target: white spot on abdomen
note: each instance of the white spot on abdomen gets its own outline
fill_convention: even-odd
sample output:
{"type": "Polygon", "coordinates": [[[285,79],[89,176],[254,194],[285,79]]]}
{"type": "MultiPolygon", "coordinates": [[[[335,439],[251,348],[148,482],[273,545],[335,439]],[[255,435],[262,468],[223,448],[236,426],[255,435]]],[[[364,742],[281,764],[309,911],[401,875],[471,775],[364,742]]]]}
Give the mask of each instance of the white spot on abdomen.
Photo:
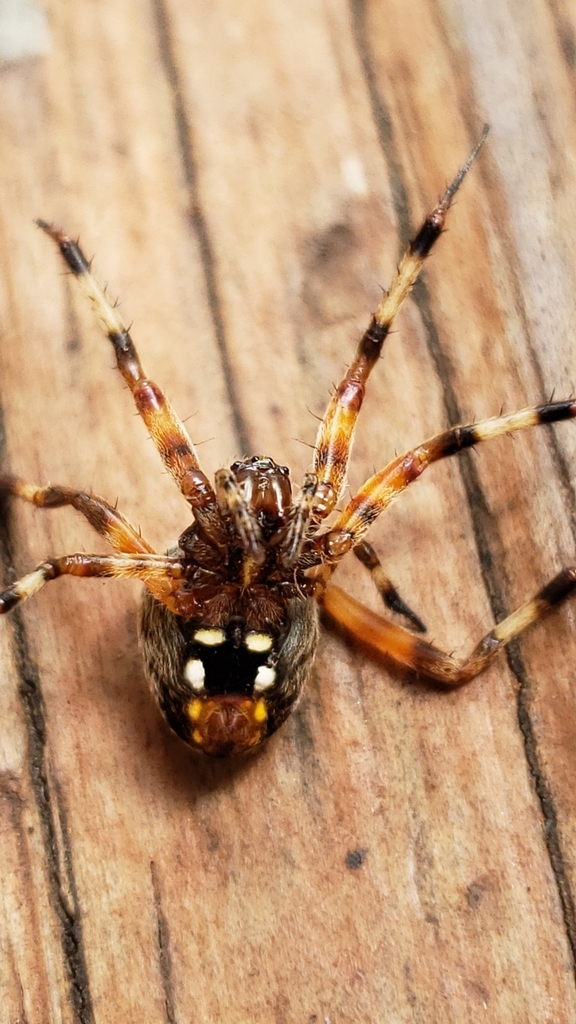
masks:
{"type": "Polygon", "coordinates": [[[193,636],[193,640],[197,643],[210,647],[217,646],[225,642],[226,636],[222,629],[215,628],[209,629],[198,629],[193,636]]]}
{"type": "Polygon", "coordinates": [[[273,638],[270,634],[255,632],[250,632],[245,635],[244,641],[246,648],[253,653],[263,653],[269,651],[273,645],[273,638]]]}
{"type": "Polygon", "coordinates": [[[205,678],[205,669],[201,660],[197,659],[191,659],[185,664],[184,673],[185,678],[195,691],[203,690],[205,678]]]}
{"type": "Polygon", "coordinates": [[[254,684],[254,691],[257,693],[269,688],[274,684],[276,677],[276,673],[274,669],[268,666],[264,665],[258,668],[254,684]]]}

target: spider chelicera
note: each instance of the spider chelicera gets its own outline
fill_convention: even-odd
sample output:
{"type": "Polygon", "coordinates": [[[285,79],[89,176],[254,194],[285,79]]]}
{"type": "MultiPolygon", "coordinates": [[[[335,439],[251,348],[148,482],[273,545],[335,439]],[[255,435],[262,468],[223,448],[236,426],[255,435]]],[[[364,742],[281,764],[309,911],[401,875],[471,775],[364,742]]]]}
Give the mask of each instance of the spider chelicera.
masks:
{"type": "Polygon", "coordinates": [[[263,456],[247,457],[216,473],[214,487],[201,469],[190,437],[158,387],[146,377],[131,337],[94,276],[76,241],[41,220],[37,223],[56,242],[67,265],[91,303],[114,348],[118,366],[163,461],[191,508],[193,521],[180,536],[177,549],[158,555],[121,513],[100,497],[59,486],[38,487],[7,475],[0,475],[1,489],[43,508],[69,505],[80,511],[116,553],[110,556],[75,554],[48,560],[0,593],[0,612],[6,612],[60,575],[138,578],[146,585],[140,618],[140,637],[146,670],[154,695],[171,728],[192,747],[218,757],[254,750],[283,723],[297,703],[314,658],[318,637],[318,603],[346,630],[410,670],[452,687],[465,682],[483,670],[505,645],[576,588],[576,566],[563,569],[534,598],[491,630],[467,659],[459,662],[408,630],[365,608],[330,581],[342,557],[351,550],[368,568],[386,604],[422,633],[425,628],[392,586],[364,534],[392,500],[434,462],[489,439],[524,428],[576,416],[576,401],[555,402],[470,425],[453,427],[401,455],[371,477],[340,511],[334,510],[342,495],[354,431],[370,372],[377,361],[394,318],[419,275],[424,261],[441,233],[449,207],[486,138],[487,126],[478,144],[406,249],[388,292],[382,298],[358,346],[353,362],[332,396],[317,434],[312,472],[306,475],[300,492],[293,499],[288,469],[263,456]],[[324,530],[322,524],[333,511],[336,519],[324,530]]]}

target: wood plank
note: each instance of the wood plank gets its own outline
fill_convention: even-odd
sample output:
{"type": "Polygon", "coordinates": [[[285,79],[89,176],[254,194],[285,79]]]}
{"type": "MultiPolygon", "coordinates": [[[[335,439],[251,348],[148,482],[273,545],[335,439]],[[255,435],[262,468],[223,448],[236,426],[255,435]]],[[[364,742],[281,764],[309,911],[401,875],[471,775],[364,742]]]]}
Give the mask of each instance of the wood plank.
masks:
{"type": "MultiPolygon", "coordinates": [[[[574,381],[575,117],[572,72],[576,19],[569,5],[542,3],[359,2],[136,3],[104,0],[97,5],[48,5],[52,49],[1,69],[0,148],[0,392],[4,429],[4,465],[25,478],[88,487],[113,499],[161,550],[186,526],[186,507],[163,472],[112,366],[112,356],[32,218],[41,215],[76,231],[133,326],[144,364],[188,422],[209,473],[247,452],[262,451],[291,466],[295,482],[307,468],[318,415],[407,239],[490,120],[490,141],[456,203],[446,231],[371,380],[349,480],[353,490],[388,457],[459,419],[473,420],[570,392],[574,381]]],[[[137,586],[67,580],[47,588],[2,625],[0,976],[10,1022],[325,1022],[553,1022],[576,1019],[574,890],[575,826],[574,604],[555,613],[478,681],[449,696],[416,683],[326,630],[303,705],[261,755],[241,766],[198,761],[167,731],[147,693],[135,641],[137,586]]],[[[371,535],[390,573],[441,645],[462,652],[573,557],[576,436],[570,424],[483,446],[478,455],[437,466],[396,503],[371,535]]],[[[25,572],[49,553],[103,549],[82,521],[62,511],[38,512],[12,503],[2,528],[6,574],[25,572]]],[[[345,565],[339,581],[378,608],[361,566],[345,565]]]]}

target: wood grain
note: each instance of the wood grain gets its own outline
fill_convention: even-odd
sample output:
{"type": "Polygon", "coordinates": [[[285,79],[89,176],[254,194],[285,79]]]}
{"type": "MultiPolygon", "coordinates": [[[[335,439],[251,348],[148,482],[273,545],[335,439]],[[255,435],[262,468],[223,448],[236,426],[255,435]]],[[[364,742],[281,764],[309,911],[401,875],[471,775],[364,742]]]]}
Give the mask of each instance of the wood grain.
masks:
{"type": "MultiPolygon", "coordinates": [[[[32,218],[42,215],[76,232],[130,322],[145,366],[185,419],[210,473],[246,453],[262,452],[290,465],[296,482],[308,467],[316,421],[408,237],[490,120],[490,141],[452,210],[449,225],[370,382],[350,476],[352,489],[398,451],[450,425],[570,394],[576,380],[576,91],[576,13],[564,0],[349,0],[210,0],[113,0],[68,5],[49,0],[50,50],[0,69],[0,394],[4,467],[34,482],[89,487],[114,500],[161,550],[187,525],[186,506],[164,473],[115,371],[111,353],[32,218]]],[[[145,688],[135,634],[138,586],[68,580],[47,587],[1,625],[0,748],[0,1021],[17,1024],[247,1024],[449,1024],[556,1024],[575,1020],[576,725],[574,601],[555,613],[479,680],[449,696],[418,684],[326,631],[303,705],[261,756],[240,767],[196,760],[165,728],[145,688]]],[[[390,574],[438,643],[461,652],[574,558],[576,451],[573,424],[500,441],[436,467],[402,497],[370,535],[390,574]]],[[[47,555],[102,547],[71,511],[41,512],[13,503],[6,508],[1,532],[5,580],[27,571],[47,555]]],[[[338,580],[377,608],[366,572],[348,564],[338,580]]]]}

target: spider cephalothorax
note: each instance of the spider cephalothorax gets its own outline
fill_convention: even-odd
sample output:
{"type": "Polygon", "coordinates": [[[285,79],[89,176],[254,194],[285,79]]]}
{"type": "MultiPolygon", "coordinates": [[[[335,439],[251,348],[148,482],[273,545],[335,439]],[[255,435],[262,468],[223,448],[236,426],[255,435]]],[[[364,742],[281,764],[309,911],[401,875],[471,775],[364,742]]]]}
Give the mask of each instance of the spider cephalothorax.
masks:
{"type": "Polygon", "coordinates": [[[194,748],[216,756],[252,751],[279,727],[296,705],[313,662],[318,636],[317,601],[343,628],[403,666],[447,685],[461,685],[485,668],[505,645],[576,588],[576,566],[563,569],[529,602],[495,626],[461,663],[410,631],[362,606],[330,581],[335,568],[350,549],[365,564],[386,604],[424,633],[422,622],[399,597],[365,535],[371,524],[401,492],[435,462],[491,438],[528,427],[576,416],[576,401],[553,402],[475,424],[450,428],[399,456],[372,476],[339,511],[355,427],[369,375],[379,358],[394,317],[407,296],[442,229],[452,200],[487,136],[483,137],[407,248],[390,287],[377,308],[344,377],[333,394],[318,431],[312,469],[293,498],[288,470],[264,455],[247,458],[216,474],[214,487],[203,472],[189,436],[159,388],[146,377],[130,334],[97,282],[77,243],[52,226],[37,222],[56,242],[66,263],[89,298],[115,350],[118,367],[165,464],[189,504],[194,521],[180,536],[177,549],[158,555],[129,522],[104,499],[64,487],[38,487],[7,475],[0,477],[0,488],[40,507],[72,506],[82,513],[115,552],[110,556],[79,554],[50,559],[0,593],[0,614],[60,575],[141,578],[146,588],[141,612],[140,635],[147,674],[160,707],[173,730],[194,748]],[[323,526],[332,512],[336,519],[323,526]]]}

